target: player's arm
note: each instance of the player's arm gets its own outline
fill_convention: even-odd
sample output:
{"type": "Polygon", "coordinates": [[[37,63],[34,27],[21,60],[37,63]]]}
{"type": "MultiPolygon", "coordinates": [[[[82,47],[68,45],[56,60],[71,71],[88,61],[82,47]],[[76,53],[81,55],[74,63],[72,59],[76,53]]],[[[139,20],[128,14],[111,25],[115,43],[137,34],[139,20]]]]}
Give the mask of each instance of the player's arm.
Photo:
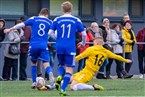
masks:
{"type": "Polygon", "coordinates": [[[111,58],[116,59],[123,62],[129,63],[133,62],[129,59],[126,59],[119,55],[117,55],[108,50],[107,51],[108,58],[111,58]]]}
{"type": "Polygon", "coordinates": [[[82,59],[89,56],[91,53],[90,54],[91,50],[90,48],[87,48],[84,52],[75,57],[76,62],[77,62],[82,59]]]}
{"type": "Polygon", "coordinates": [[[86,31],[82,31],[81,34],[82,32],[82,45],[84,46],[86,42],[86,31]]]}
{"type": "Polygon", "coordinates": [[[11,30],[15,30],[23,27],[26,25],[24,23],[20,23],[10,28],[4,30],[4,33],[7,33],[13,31],[11,30]]]}
{"type": "Polygon", "coordinates": [[[86,31],[82,31],[81,34],[82,32],[82,41],[77,44],[78,49],[79,48],[85,46],[86,42],[86,31]]]}
{"type": "Polygon", "coordinates": [[[57,18],[56,17],[50,27],[49,32],[48,30],[48,35],[54,39],[56,39],[55,31],[56,29],[56,22],[57,18]]]}
{"type": "Polygon", "coordinates": [[[57,39],[56,38],[54,31],[55,30],[50,29],[48,33],[48,35],[52,37],[53,39],[57,39]]]}
{"type": "Polygon", "coordinates": [[[26,26],[33,24],[34,17],[32,17],[30,18],[24,22],[18,24],[10,28],[4,30],[5,33],[12,32],[10,31],[15,30],[23,27],[26,26]]]}
{"type": "Polygon", "coordinates": [[[78,28],[78,31],[82,33],[82,42],[80,43],[83,47],[85,45],[86,41],[86,30],[85,32],[84,27],[80,19],[78,19],[77,26],[78,24],[77,30],[78,28]]]}

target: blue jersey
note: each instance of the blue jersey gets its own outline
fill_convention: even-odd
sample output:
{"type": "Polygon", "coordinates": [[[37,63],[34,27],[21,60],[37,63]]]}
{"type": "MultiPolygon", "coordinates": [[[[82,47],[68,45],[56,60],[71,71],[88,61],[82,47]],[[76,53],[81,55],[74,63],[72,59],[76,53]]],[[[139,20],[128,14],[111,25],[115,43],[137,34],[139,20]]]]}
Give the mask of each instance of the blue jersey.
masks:
{"type": "Polygon", "coordinates": [[[43,16],[34,16],[36,17],[31,17],[31,18],[24,22],[25,26],[31,26],[32,32],[30,41],[29,54],[30,58],[31,56],[31,61],[35,63],[36,63],[38,59],[42,60],[44,62],[48,62],[50,61],[49,57],[48,46],[47,44],[48,40],[48,32],[52,23],[52,21],[47,18],[43,16]]]}
{"type": "Polygon", "coordinates": [[[54,31],[57,30],[57,35],[56,44],[57,54],[64,54],[75,55],[76,53],[76,42],[75,44],[76,40],[75,42],[76,38],[76,32],[80,32],[84,31],[84,28],[82,24],[81,20],[71,15],[67,14],[63,15],[54,19],[54,21],[50,29],[54,31]]]}
{"type": "Polygon", "coordinates": [[[31,26],[32,32],[30,41],[30,45],[34,43],[38,45],[39,44],[43,45],[47,45],[48,39],[48,32],[50,28],[50,26],[52,23],[52,21],[45,17],[41,16],[35,16],[28,19],[28,20],[24,22],[25,26],[31,26]]]}

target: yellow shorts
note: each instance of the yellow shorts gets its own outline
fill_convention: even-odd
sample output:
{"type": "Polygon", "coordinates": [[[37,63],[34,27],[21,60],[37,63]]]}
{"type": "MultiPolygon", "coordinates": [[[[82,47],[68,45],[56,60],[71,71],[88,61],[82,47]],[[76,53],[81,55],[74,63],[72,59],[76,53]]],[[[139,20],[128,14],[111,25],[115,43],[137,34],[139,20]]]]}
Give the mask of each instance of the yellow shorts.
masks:
{"type": "Polygon", "coordinates": [[[76,82],[81,83],[86,83],[92,80],[94,76],[94,73],[91,72],[87,70],[84,69],[79,72],[73,75],[73,78],[76,82]]]}

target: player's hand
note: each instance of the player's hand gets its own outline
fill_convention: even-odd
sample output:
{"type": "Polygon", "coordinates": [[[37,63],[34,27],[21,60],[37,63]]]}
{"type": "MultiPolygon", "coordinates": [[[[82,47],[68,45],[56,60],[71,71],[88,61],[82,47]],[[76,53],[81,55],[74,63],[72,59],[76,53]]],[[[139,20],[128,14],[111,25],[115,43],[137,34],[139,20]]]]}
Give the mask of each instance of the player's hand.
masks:
{"type": "Polygon", "coordinates": [[[77,49],[80,49],[82,47],[80,43],[77,44],[77,49]]]}
{"type": "Polygon", "coordinates": [[[13,30],[13,28],[8,28],[10,29],[6,29],[5,28],[4,33],[7,33],[13,30]]]}
{"type": "Polygon", "coordinates": [[[6,29],[5,28],[4,33],[6,33],[10,32],[10,29],[6,29]]]}
{"type": "Polygon", "coordinates": [[[82,45],[82,42],[80,42],[77,44],[77,48],[81,48],[85,46],[82,45]]]}
{"type": "Polygon", "coordinates": [[[133,61],[129,59],[125,59],[128,61],[125,63],[131,63],[133,61]]]}

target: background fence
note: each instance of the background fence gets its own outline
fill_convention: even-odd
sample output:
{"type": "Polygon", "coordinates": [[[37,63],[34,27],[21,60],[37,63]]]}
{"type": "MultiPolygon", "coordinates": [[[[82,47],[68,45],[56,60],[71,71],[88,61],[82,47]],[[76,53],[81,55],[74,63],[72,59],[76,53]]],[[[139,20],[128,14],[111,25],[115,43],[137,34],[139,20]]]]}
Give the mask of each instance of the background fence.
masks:
{"type": "MultiPolygon", "coordinates": [[[[137,48],[137,44],[145,44],[145,42],[137,42],[134,47],[132,54],[133,59],[133,63],[130,71],[131,74],[139,74],[138,58],[137,48]]],[[[9,43],[13,43],[15,42],[11,42],[3,41],[5,42],[0,42],[0,45],[2,45],[0,49],[0,76],[2,76],[2,71],[4,63],[4,56],[3,51],[4,53],[5,44],[9,43]]],[[[31,64],[30,59],[28,56],[27,63],[27,70],[26,68],[28,78],[32,77],[31,76],[31,64]]],[[[113,63],[111,69],[111,75],[116,75],[116,64],[113,60],[113,63]]],[[[58,65],[57,57],[55,57],[55,61],[53,71],[55,76],[57,76],[57,63],[58,65]]],[[[74,69],[74,73],[77,71],[78,65],[76,65],[76,67],[74,69]]],[[[19,57],[18,59],[18,67],[20,66],[19,57]]],[[[44,70],[42,67],[43,75],[44,76],[45,71],[44,70]]],[[[29,43],[27,42],[21,42],[24,44],[25,43],[29,43]]],[[[49,42],[52,43],[56,43],[54,42],[49,42]]],[[[92,44],[90,41],[89,44],[92,44]]],[[[19,79],[19,75],[18,73],[18,77],[19,79]]],[[[18,69],[19,72],[19,68],[18,69]]]]}

